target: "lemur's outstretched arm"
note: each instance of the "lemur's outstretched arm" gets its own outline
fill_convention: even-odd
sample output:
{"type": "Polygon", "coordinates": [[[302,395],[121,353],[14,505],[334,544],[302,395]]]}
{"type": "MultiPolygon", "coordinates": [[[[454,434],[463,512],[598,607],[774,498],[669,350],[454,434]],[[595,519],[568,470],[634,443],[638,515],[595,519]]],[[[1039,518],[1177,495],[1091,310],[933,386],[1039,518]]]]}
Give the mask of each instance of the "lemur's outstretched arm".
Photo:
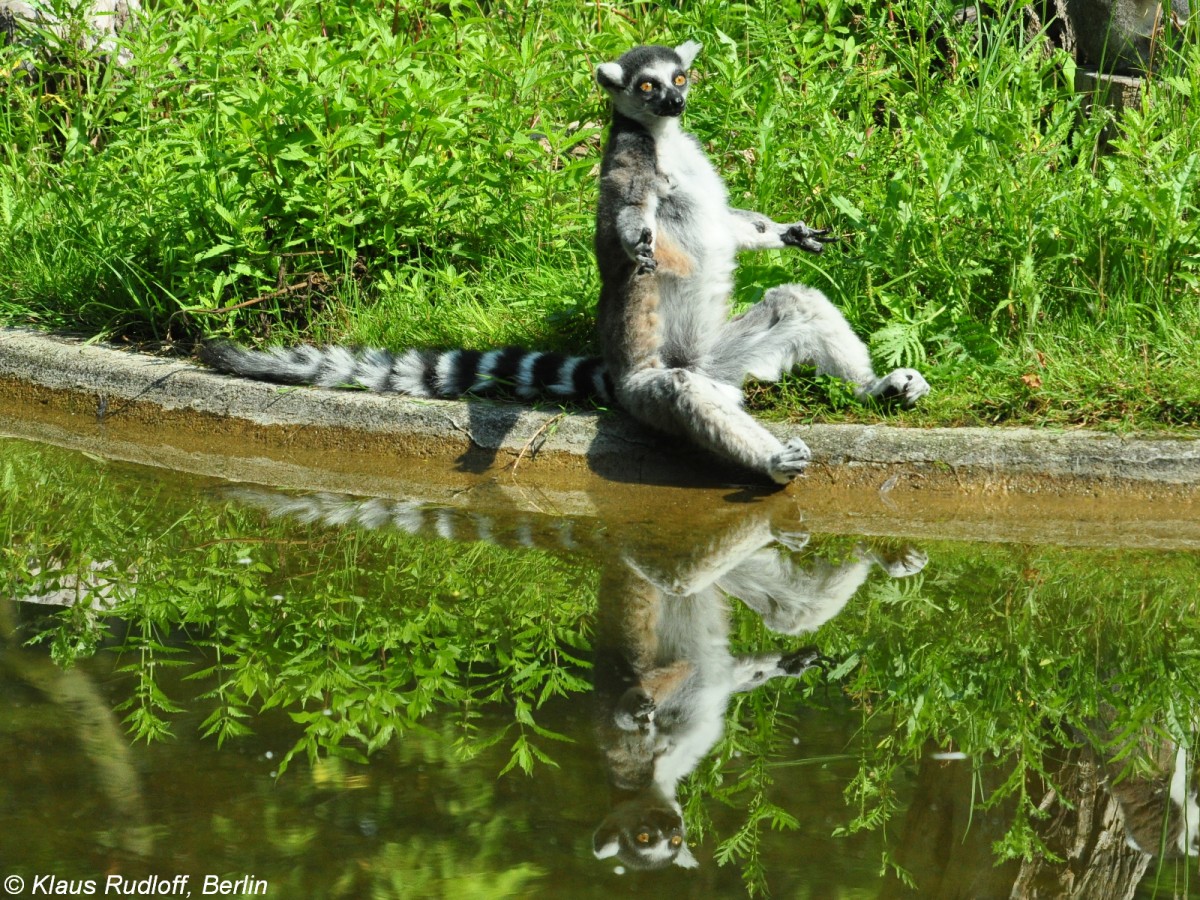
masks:
{"type": "Polygon", "coordinates": [[[754,250],[777,249],[793,246],[815,253],[820,253],[826,244],[838,239],[828,235],[828,229],[814,229],[801,222],[786,224],[777,223],[764,214],[732,207],[729,211],[731,228],[736,238],[739,250],[754,250]]]}
{"type": "Polygon", "coordinates": [[[774,678],[782,676],[798,678],[814,668],[824,668],[830,664],[829,660],[821,655],[817,647],[809,646],[785,653],[750,654],[736,657],[732,678],[734,693],[750,691],[774,678]]]}

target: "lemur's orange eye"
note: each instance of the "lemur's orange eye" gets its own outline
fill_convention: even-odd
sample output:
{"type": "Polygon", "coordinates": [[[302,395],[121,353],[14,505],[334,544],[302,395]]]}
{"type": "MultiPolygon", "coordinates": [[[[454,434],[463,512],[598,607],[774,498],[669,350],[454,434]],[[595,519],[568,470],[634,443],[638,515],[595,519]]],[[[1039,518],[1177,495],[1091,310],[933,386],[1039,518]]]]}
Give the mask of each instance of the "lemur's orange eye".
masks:
{"type": "Polygon", "coordinates": [[[653,85],[650,81],[646,81],[639,84],[639,89],[644,93],[650,93],[653,89],[653,85]]]}
{"type": "Polygon", "coordinates": [[[674,85],[681,87],[686,83],[687,79],[685,75],[681,74],[675,76],[674,81],[674,85]]]}

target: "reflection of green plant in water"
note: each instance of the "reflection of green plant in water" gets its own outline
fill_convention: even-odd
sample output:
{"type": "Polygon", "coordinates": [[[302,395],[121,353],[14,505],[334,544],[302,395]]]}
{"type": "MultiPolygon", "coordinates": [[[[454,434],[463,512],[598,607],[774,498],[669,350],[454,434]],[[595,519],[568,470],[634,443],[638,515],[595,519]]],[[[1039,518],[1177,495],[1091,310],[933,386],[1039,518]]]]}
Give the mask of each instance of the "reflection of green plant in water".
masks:
{"type": "MultiPolygon", "coordinates": [[[[783,744],[779,718],[786,715],[779,709],[781,695],[777,690],[737,698],[735,712],[739,719],[726,741],[725,752],[751,760],[733,781],[712,786],[712,795],[721,802],[746,811],[744,820],[734,833],[722,839],[714,851],[714,857],[720,865],[741,864],[744,882],[751,895],[768,893],[767,884],[768,871],[761,850],[763,829],[795,831],[798,827],[797,816],[770,799],[775,777],[767,761],[779,756],[783,744]]],[[[711,758],[718,768],[710,777],[728,765],[728,757],[715,756],[711,758]]]]}
{"type": "MultiPolygon", "coordinates": [[[[393,740],[441,717],[444,742],[457,759],[483,753],[495,772],[549,761],[554,734],[538,723],[538,709],[550,697],[579,695],[589,688],[584,670],[595,588],[591,570],[541,553],[415,538],[397,531],[330,528],[269,519],[243,508],[174,502],[168,489],[125,477],[118,466],[65,464],[52,452],[7,445],[0,475],[0,590],[21,597],[37,583],[31,572],[53,561],[83,582],[99,563],[114,585],[112,609],[83,603],[59,613],[43,633],[61,664],[114,643],[124,655],[127,724],[139,738],[162,738],[178,718],[178,676],[196,679],[203,689],[203,731],[221,741],[243,735],[263,711],[284,710],[298,723],[299,736],[280,768],[298,752],[314,761],[409,751],[417,742],[393,740]],[[176,652],[186,643],[203,649],[204,661],[176,652]]],[[[693,774],[682,797],[691,835],[711,847],[718,863],[737,864],[750,891],[766,892],[770,875],[765,848],[779,829],[801,842],[807,811],[796,801],[795,784],[827,775],[805,753],[805,723],[831,705],[855,705],[862,730],[846,747],[848,812],[832,810],[846,836],[886,828],[908,802],[907,773],[928,746],[952,748],[972,758],[982,804],[1015,806],[1016,814],[996,849],[1002,857],[1028,858],[1042,851],[1037,786],[1058,778],[1047,751],[1089,739],[1105,743],[1105,756],[1135,772],[1146,766],[1139,739],[1157,734],[1189,741],[1200,693],[1200,560],[1193,554],[946,544],[930,547],[931,565],[905,582],[877,578],[811,640],[839,662],[829,674],[830,687],[769,685],[734,698],[723,738],[693,774]],[[983,791],[986,767],[1004,772],[983,791]]],[[[384,893],[387,874],[399,865],[416,882],[447,877],[416,832],[387,842],[367,865],[384,893]]],[[[734,603],[731,648],[740,653],[788,643],[765,629],[759,616],[734,603]]],[[[803,553],[847,554],[852,543],[838,539],[815,540],[803,553]]],[[[459,858],[486,860],[490,837],[482,834],[459,858]]],[[[537,873],[512,870],[514,891],[537,873]]]]}
{"type": "Polygon", "coordinates": [[[62,665],[92,651],[109,629],[120,636],[119,647],[135,685],[124,705],[127,725],[137,737],[149,740],[170,734],[170,716],[180,711],[163,686],[163,669],[195,667],[194,657],[179,658],[182,636],[208,652],[209,664],[186,674],[208,686],[203,696],[213,707],[201,728],[221,740],[248,732],[250,716],[273,708],[285,709],[304,730],[280,766],[280,772],[298,751],[314,759],[319,751],[360,760],[435,711],[455,713],[461,728],[461,746],[476,752],[514,732],[510,765],[529,772],[537,761],[551,761],[537,741],[560,737],[538,725],[534,712],[550,697],[588,689],[580,673],[593,595],[588,572],[534,551],[517,554],[484,544],[421,541],[396,531],[343,531],[276,520],[232,507],[197,505],[174,519],[158,488],[134,489],[122,478],[110,486],[102,466],[87,472],[46,463],[37,451],[13,451],[4,465],[2,534],[8,559],[3,586],[10,597],[30,593],[30,567],[56,558],[83,577],[90,561],[111,561],[110,571],[127,574],[128,582],[110,609],[64,609],[39,639],[50,640],[62,665]],[[500,701],[512,706],[512,722],[503,729],[481,734],[475,723],[480,705],[500,701]],[[38,496],[38,505],[18,501],[21,496],[38,496]]]}
{"type": "Polygon", "coordinates": [[[857,812],[848,830],[881,826],[896,808],[893,784],[900,766],[930,745],[953,748],[974,759],[977,773],[983,765],[1011,766],[1011,774],[990,795],[977,798],[987,807],[1015,800],[1018,810],[1009,833],[995,848],[1002,858],[1026,857],[1043,851],[1034,825],[1041,816],[1028,789],[1035,784],[1054,784],[1055,776],[1047,767],[1047,753],[1091,738],[1130,770],[1146,764],[1133,750],[1138,736],[1156,734],[1190,745],[1200,698],[1200,615],[1195,590],[1200,568],[1196,555],[1122,551],[1086,552],[1044,547],[971,548],[969,558],[960,549],[948,547],[930,553],[938,561],[923,580],[901,584],[880,582],[821,634],[826,651],[859,662],[844,675],[843,686],[864,710],[863,762],[847,792],[857,812]]]}
{"type": "MultiPolygon", "coordinates": [[[[474,710],[483,703],[506,699],[514,708],[513,762],[528,771],[534,758],[546,758],[530,741],[530,733],[553,738],[533,720],[533,712],[548,696],[586,689],[586,682],[566,667],[577,665],[578,626],[586,601],[569,602],[580,591],[572,571],[541,555],[514,557],[489,546],[420,542],[400,535],[349,531],[329,539],[318,557],[307,547],[280,562],[290,568],[301,562],[302,590],[295,589],[290,575],[259,562],[260,588],[241,584],[223,596],[190,598],[186,622],[204,627],[202,643],[211,647],[220,665],[205,672],[217,680],[214,696],[235,698],[227,716],[210,721],[218,730],[252,700],[262,709],[285,707],[306,735],[283,763],[301,748],[313,758],[318,749],[358,760],[434,711],[456,710],[466,734],[481,744],[502,739],[503,732],[480,736],[473,727],[474,710]],[[369,588],[364,582],[364,571],[372,573],[369,588]]],[[[233,567],[204,563],[204,568],[225,580],[238,564],[233,567]]]]}

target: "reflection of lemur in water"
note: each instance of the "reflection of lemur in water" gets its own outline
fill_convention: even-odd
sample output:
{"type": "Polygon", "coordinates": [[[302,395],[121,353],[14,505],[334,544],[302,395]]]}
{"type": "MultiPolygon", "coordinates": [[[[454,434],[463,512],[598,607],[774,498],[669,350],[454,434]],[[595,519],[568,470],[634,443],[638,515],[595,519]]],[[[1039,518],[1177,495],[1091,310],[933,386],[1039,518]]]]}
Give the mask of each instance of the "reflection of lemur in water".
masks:
{"type": "Polygon", "coordinates": [[[747,377],[773,381],[802,363],[851,382],[860,395],[895,399],[912,406],[930,389],[918,372],[904,368],[877,377],[866,347],[827,298],[816,289],[794,284],[772,288],[757,305],[730,320],[730,298],[738,251],[797,247],[820,253],[826,234],[800,223],[780,224],[763,215],[729,207],[725,185],[696,140],[678,126],[689,88],[687,70],[701,47],[691,40],[675,49],[643,45],[596,69],[596,80],[613,101],[613,120],[602,163],[595,246],[602,284],[597,323],[604,360],[530,352],[516,348],[487,351],[363,350],[304,347],[253,352],[227,344],[209,344],[204,351],[205,362],[223,371],[270,381],[338,387],[351,386],[423,397],[453,397],[507,390],[521,397],[615,400],[642,423],[689,440],[782,484],[801,473],[811,454],[799,437],[782,443],[742,409],[742,385],[747,377]]]}
{"type": "Polygon", "coordinates": [[[776,677],[798,677],[821,661],[815,648],[735,656],[729,650],[729,597],[737,597],[761,615],[769,628],[793,635],[815,629],[838,613],[866,578],[872,564],[878,564],[896,578],[919,572],[927,560],[922,552],[909,548],[893,558],[862,547],[842,564],[808,561],[803,568],[789,551],[802,547],[805,536],[773,533],[768,522],[752,517],[688,550],[665,568],[627,556],[624,565],[607,567],[602,575],[594,676],[598,706],[598,736],[616,803],[594,834],[594,852],[598,858],[616,857],[630,868],[692,867],[698,864],[688,848],[677,787],[721,737],[728,700],[735,693],[749,691],[776,677]]]}
{"type": "Polygon", "coordinates": [[[926,564],[924,553],[908,547],[895,555],[860,546],[842,562],[797,558],[808,536],[772,528],[769,503],[722,509],[716,520],[694,518],[685,543],[672,534],[669,553],[653,550],[654,539],[639,530],[606,530],[595,521],[526,513],[492,516],[476,511],[401,500],[357,499],[331,494],[293,496],[252,488],[230,492],[235,499],[304,521],[398,528],[411,534],[571,553],[584,548],[601,566],[594,672],[597,707],[597,737],[616,804],[593,834],[593,850],[599,858],[615,857],[632,868],[697,865],[688,845],[676,787],[720,738],[730,696],[753,689],[776,677],[798,677],[821,661],[814,648],[734,656],[728,647],[729,596],[740,598],[774,631],[794,635],[814,630],[838,613],[877,564],[895,578],[916,573],[926,564]]]}

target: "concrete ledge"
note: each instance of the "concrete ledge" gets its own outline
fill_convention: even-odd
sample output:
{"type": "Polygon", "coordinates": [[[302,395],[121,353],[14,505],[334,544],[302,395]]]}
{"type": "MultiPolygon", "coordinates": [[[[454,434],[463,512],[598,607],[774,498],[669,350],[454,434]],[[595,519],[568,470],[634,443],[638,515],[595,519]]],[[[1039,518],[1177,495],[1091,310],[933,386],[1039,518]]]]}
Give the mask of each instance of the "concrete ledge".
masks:
{"type": "MultiPolygon", "coordinates": [[[[455,461],[461,470],[482,471],[499,464],[587,470],[613,481],[675,482],[699,479],[750,482],[751,478],[721,469],[709,456],[658,437],[620,413],[546,411],[486,401],[422,401],[363,392],[281,387],[216,374],[191,363],[78,342],[19,329],[0,329],[0,412],[11,416],[53,407],[78,419],[108,428],[138,428],[177,447],[192,440],[223,443],[231,453],[268,452],[270,447],[283,448],[290,460],[306,454],[329,463],[329,453],[371,455],[380,466],[395,465],[399,457],[455,461]]],[[[890,491],[917,483],[1048,491],[1058,482],[1073,482],[1077,488],[1131,486],[1191,499],[1200,485],[1200,441],[1186,438],[1121,436],[1094,432],[1020,428],[911,429],[886,426],[771,424],[773,433],[803,436],[815,453],[812,477],[842,484],[862,480],[890,491]]]]}

